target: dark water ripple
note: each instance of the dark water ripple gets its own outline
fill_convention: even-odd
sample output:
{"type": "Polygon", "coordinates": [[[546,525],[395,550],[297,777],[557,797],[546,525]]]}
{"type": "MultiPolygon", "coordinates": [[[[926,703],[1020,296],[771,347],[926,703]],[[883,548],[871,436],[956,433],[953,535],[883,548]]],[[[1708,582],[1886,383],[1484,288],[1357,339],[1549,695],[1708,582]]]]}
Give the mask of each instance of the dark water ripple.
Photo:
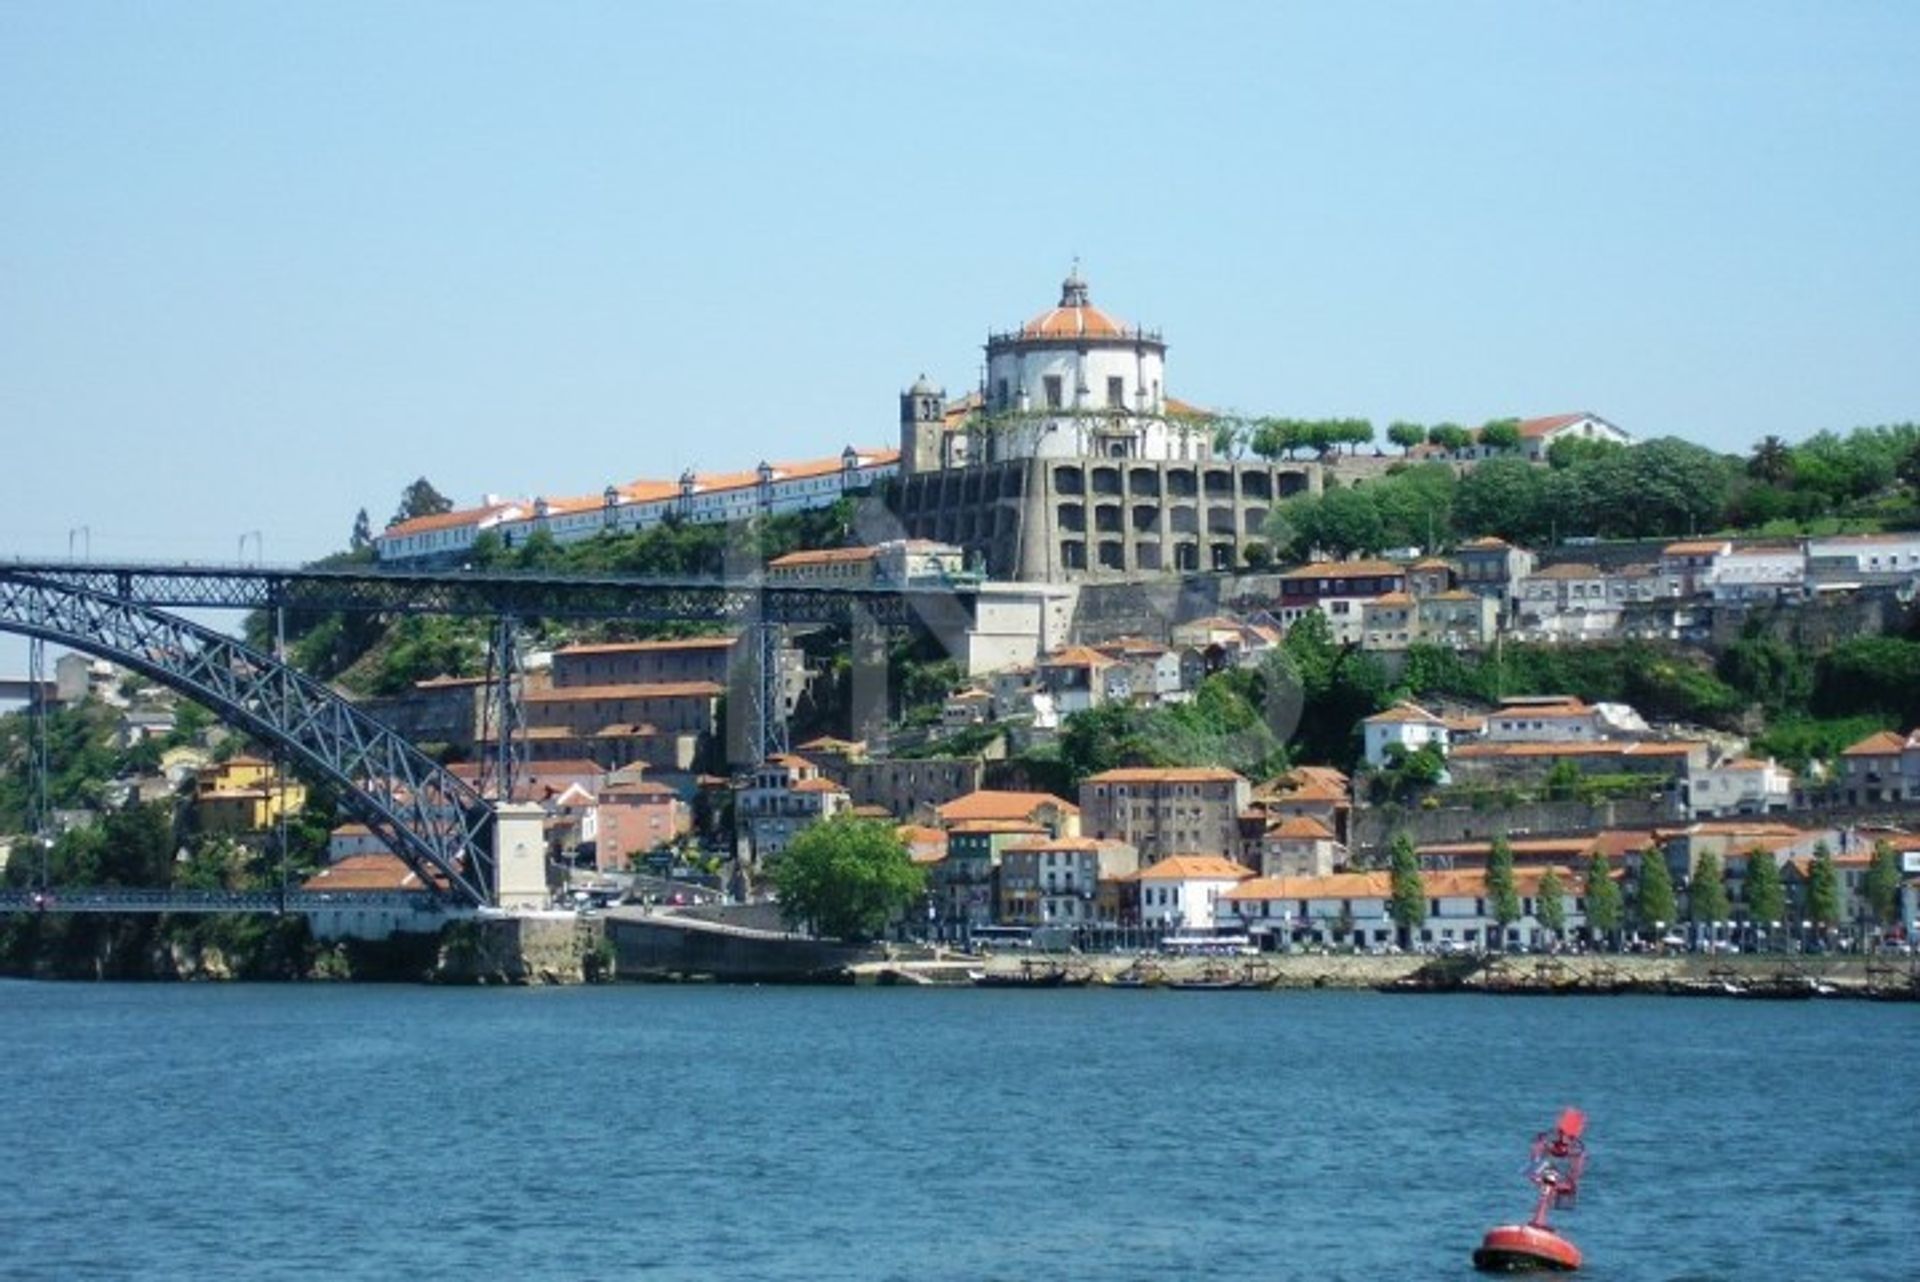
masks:
{"type": "Polygon", "coordinates": [[[1582,1205],[1564,1224],[1587,1253],[1594,1282],[1920,1278],[1920,1021],[1914,1008],[1847,1004],[1387,997],[1368,994],[1030,993],[677,988],[499,991],[359,987],[0,985],[0,1279],[449,1278],[1172,1282],[1188,1278],[1459,1279],[1482,1229],[1525,1213],[1524,1142],[1566,1102],[1589,1110],[1596,1153],[1582,1205]]]}

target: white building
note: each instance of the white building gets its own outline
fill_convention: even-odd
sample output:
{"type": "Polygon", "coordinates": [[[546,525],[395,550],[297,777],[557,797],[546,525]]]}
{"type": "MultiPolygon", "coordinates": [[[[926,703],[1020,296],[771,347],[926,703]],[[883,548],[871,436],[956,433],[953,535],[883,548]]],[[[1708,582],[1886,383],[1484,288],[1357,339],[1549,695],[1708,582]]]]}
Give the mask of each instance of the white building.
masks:
{"type": "Polygon", "coordinates": [[[1771,601],[1801,594],[1806,582],[1806,554],[1798,546],[1733,548],[1715,557],[1710,579],[1711,594],[1717,603],[1753,601],[1771,601]]]}
{"type": "Polygon", "coordinates": [[[1503,700],[1501,708],[1487,717],[1484,739],[1492,743],[1566,743],[1595,741],[1606,737],[1604,719],[1599,709],[1572,698],[1557,696],[1519,696],[1503,700]]]}
{"type": "Polygon", "coordinates": [[[1691,817],[1698,819],[1783,813],[1791,808],[1795,775],[1771,759],[1735,758],[1707,767],[1690,770],[1687,777],[1687,803],[1691,817]]]}
{"type": "Polygon", "coordinates": [[[1522,452],[1529,460],[1544,462],[1553,444],[1559,441],[1573,439],[1629,446],[1636,444],[1636,439],[1629,433],[1597,415],[1581,412],[1524,420],[1519,425],[1522,452]]]}
{"type": "Polygon", "coordinates": [[[807,827],[851,808],[851,796],[842,785],[824,776],[813,762],[793,754],[780,754],[762,763],[736,792],[737,828],[747,844],[746,854],[759,861],[784,851],[793,838],[807,827]]]}
{"type": "Polygon", "coordinates": [[[1364,755],[1368,765],[1378,768],[1388,763],[1390,746],[1398,745],[1409,754],[1431,743],[1438,744],[1444,754],[1449,742],[1449,728],[1442,719],[1412,703],[1402,702],[1383,712],[1363,719],[1364,755]]]}
{"type": "Polygon", "coordinates": [[[1855,535],[1808,539],[1805,546],[1808,574],[1829,577],[1835,574],[1868,577],[1894,577],[1920,574],[1920,533],[1903,534],[1855,535]]]}
{"type": "Polygon", "coordinates": [[[1139,873],[1141,923],[1146,926],[1174,930],[1210,930],[1216,925],[1216,909],[1221,899],[1240,883],[1255,876],[1252,870],[1218,855],[1175,854],[1160,860],[1139,873]]]}
{"type": "Polygon", "coordinates": [[[458,560],[467,554],[482,533],[493,532],[507,551],[523,545],[535,532],[544,532],[562,544],[590,539],[603,532],[630,532],[652,528],[671,516],[691,523],[726,523],[829,506],[851,493],[867,489],[898,472],[899,451],[847,447],[835,458],[785,463],[762,462],[752,471],[715,474],[684,472],[677,482],[641,479],[625,485],[608,485],[598,496],[504,500],[490,495],[480,506],[402,522],[374,536],[375,554],[382,561],[458,560]]]}

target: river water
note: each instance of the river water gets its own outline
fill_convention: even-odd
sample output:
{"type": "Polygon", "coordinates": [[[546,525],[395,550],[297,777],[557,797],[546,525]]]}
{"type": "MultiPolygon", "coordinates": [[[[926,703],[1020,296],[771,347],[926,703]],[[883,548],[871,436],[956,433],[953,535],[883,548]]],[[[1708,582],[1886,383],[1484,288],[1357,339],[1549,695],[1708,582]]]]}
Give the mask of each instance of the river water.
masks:
{"type": "Polygon", "coordinates": [[[52,1278],[1140,1280],[1474,1278],[1466,1261],[1482,1230],[1530,1208],[1522,1167],[1528,1138],[1569,1102],[1587,1109],[1593,1158],[1580,1205],[1560,1225],[1587,1252],[1592,1279],[1915,1279],[1920,1271],[1920,1007],[1863,1004],[1298,993],[1046,992],[677,987],[475,990],[366,986],[3,984],[0,996],[0,1278],[52,1278]]]}

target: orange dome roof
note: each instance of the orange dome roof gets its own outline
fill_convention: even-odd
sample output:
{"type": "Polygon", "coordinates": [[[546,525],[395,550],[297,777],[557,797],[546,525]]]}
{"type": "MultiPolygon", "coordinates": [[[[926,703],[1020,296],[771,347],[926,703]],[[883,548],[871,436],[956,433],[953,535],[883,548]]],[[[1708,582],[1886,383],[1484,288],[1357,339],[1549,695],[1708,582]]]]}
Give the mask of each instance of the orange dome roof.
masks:
{"type": "Polygon", "coordinates": [[[1119,321],[1089,303],[1087,283],[1080,276],[1076,267],[1063,283],[1060,305],[1038,315],[1024,325],[1020,331],[1021,338],[1120,338],[1129,336],[1129,330],[1119,321]]]}

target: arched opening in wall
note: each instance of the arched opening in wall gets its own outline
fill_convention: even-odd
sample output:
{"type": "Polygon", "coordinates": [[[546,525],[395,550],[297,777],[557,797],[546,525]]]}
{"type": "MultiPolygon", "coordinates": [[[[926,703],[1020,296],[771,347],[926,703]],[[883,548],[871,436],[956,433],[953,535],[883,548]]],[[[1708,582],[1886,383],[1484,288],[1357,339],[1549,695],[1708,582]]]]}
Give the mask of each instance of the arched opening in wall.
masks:
{"type": "Polygon", "coordinates": [[[1085,508],[1081,503],[1060,503],[1057,508],[1056,520],[1060,530],[1082,534],[1086,528],[1085,508]]]}
{"type": "Polygon", "coordinates": [[[1136,532],[1150,533],[1157,531],[1160,514],[1160,508],[1154,504],[1135,504],[1132,509],[1132,527],[1136,532]]]}
{"type": "Polygon", "coordinates": [[[1197,509],[1191,505],[1176,505],[1168,512],[1171,531],[1176,534],[1197,534],[1199,530],[1199,521],[1197,509]]]}
{"type": "Polygon", "coordinates": [[[1276,473],[1277,492],[1280,497],[1289,497],[1306,493],[1311,489],[1309,479],[1305,473],[1296,471],[1276,473]]]}
{"type": "Polygon", "coordinates": [[[1211,545],[1211,568],[1216,571],[1232,570],[1235,565],[1235,545],[1230,542],[1216,542],[1211,545]]]}
{"type": "Polygon", "coordinates": [[[1209,534],[1233,536],[1237,531],[1233,507],[1228,506],[1211,506],[1207,512],[1207,529],[1209,534]]]}
{"type": "Polygon", "coordinates": [[[999,469],[995,469],[987,475],[984,481],[983,501],[991,503],[998,500],[1001,496],[1004,477],[1004,472],[999,469]]]}
{"type": "Polygon", "coordinates": [[[1157,497],[1160,492],[1158,473],[1153,469],[1136,467],[1129,471],[1127,481],[1130,493],[1138,497],[1157,497]]]}
{"type": "Polygon", "coordinates": [[[1181,542],[1174,547],[1175,569],[1180,572],[1197,572],[1199,568],[1199,550],[1197,544],[1190,542],[1181,542]]]}
{"type": "Polygon", "coordinates": [[[1141,540],[1135,542],[1135,567],[1141,571],[1156,572],[1162,569],[1161,545],[1155,540],[1141,540]]]}
{"type": "Polygon", "coordinates": [[[976,471],[971,471],[966,475],[962,492],[962,502],[968,504],[976,504],[981,501],[982,483],[982,474],[976,471]]]}
{"type": "Polygon", "coordinates": [[[1025,475],[1023,470],[1016,469],[1009,469],[1003,475],[1003,497],[1013,498],[1021,496],[1023,492],[1025,475]]]}
{"type": "Polygon", "coordinates": [[[1170,496],[1178,498],[1191,498],[1196,496],[1198,491],[1196,474],[1190,469],[1169,469],[1166,473],[1167,491],[1170,496]]]}
{"type": "Polygon", "coordinates": [[[1084,570],[1086,566],[1086,543],[1081,540],[1063,540],[1060,544],[1060,559],[1061,567],[1066,570],[1084,570]]]}
{"type": "Polygon", "coordinates": [[[1268,515],[1267,509],[1256,507],[1246,509],[1244,520],[1244,532],[1249,535],[1258,535],[1263,531],[1268,515]]]}
{"type": "Polygon", "coordinates": [[[1099,504],[1095,510],[1095,530],[1104,533],[1120,533],[1123,529],[1123,513],[1120,504],[1099,504]]]}
{"type": "Polygon", "coordinates": [[[1092,489],[1094,494],[1100,496],[1118,496],[1121,492],[1121,473],[1117,468],[1107,467],[1097,467],[1092,472],[1092,489]]]}
{"type": "Polygon", "coordinates": [[[1067,466],[1056,466],[1053,471],[1053,486],[1056,493],[1066,495],[1080,495],[1085,493],[1084,473],[1079,467],[1067,466]]]}
{"type": "Polygon", "coordinates": [[[1205,471],[1205,488],[1208,497],[1232,497],[1234,488],[1232,471],[1216,468],[1205,471]]]}
{"type": "Polygon", "coordinates": [[[1116,540],[1102,540],[1098,546],[1098,559],[1100,569],[1119,571],[1125,569],[1124,558],[1124,544],[1116,540]]]}
{"type": "Polygon", "coordinates": [[[1272,493],[1272,477],[1265,471],[1248,470],[1241,473],[1241,489],[1243,497],[1251,500],[1270,501],[1272,493]]]}

